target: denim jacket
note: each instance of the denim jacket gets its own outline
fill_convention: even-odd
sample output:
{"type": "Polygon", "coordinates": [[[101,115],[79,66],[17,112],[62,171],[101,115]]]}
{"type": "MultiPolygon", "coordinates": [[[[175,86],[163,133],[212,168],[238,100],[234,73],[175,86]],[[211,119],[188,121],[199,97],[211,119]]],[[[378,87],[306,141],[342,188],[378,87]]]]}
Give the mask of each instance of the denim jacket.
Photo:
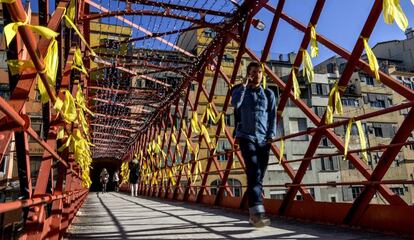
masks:
{"type": "Polygon", "coordinates": [[[240,122],[237,127],[236,132],[236,137],[248,139],[261,144],[265,143],[267,139],[275,138],[276,134],[276,99],[272,90],[268,89],[264,90],[261,86],[254,89],[245,87],[242,85],[238,85],[232,92],[232,104],[235,109],[240,109],[240,122]],[[266,94],[265,91],[269,91],[269,94],[266,94]]]}

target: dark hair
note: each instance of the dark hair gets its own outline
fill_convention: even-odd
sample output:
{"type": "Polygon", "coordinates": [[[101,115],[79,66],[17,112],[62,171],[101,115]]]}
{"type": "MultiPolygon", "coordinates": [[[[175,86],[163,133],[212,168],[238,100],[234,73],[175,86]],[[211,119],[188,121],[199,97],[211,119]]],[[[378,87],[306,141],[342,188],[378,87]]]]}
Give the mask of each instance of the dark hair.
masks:
{"type": "Polygon", "coordinates": [[[260,63],[255,61],[253,61],[249,63],[247,67],[247,74],[251,73],[250,72],[250,69],[254,67],[260,68],[258,67],[260,67],[260,63]]]}

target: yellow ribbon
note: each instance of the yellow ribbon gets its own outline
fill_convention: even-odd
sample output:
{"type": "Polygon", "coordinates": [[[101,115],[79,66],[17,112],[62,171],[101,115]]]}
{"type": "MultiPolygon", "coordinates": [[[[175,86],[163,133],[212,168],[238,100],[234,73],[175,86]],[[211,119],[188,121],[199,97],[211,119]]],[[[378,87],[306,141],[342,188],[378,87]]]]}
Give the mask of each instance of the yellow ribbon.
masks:
{"type": "Polygon", "coordinates": [[[302,49],[299,51],[302,51],[302,55],[303,73],[303,77],[305,77],[306,76],[309,82],[311,84],[314,78],[314,71],[313,66],[310,55],[306,49],[302,49]]]}
{"type": "Polygon", "coordinates": [[[187,137],[186,142],[187,148],[190,153],[193,153],[194,152],[191,144],[188,138],[187,137]]]}
{"type": "Polygon", "coordinates": [[[84,63],[83,63],[81,50],[78,48],[77,47],[74,53],[74,57],[73,66],[72,64],[71,69],[76,69],[83,73],[87,76],[88,76],[88,74],[86,68],[84,67],[84,63]]]}
{"type": "Polygon", "coordinates": [[[7,3],[8,4],[13,3],[17,0],[0,0],[0,3],[7,3]]]}
{"type": "Polygon", "coordinates": [[[176,145],[177,143],[177,139],[176,141],[175,133],[172,133],[171,136],[172,143],[173,141],[176,145]]]}
{"type": "Polygon", "coordinates": [[[76,25],[73,22],[66,14],[65,16],[66,24],[70,24],[68,25],[71,26],[75,31],[81,40],[89,50],[90,51],[92,56],[96,56],[96,54],[87,42],[84,37],[80,32],[76,25]]]}
{"type": "MultiPolygon", "coordinates": [[[[343,160],[346,160],[347,158],[348,151],[350,138],[351,131],[354,120],[351,118],[348,123],[347,129],[345,137],[344,156],[343,160]]],[[[356,126],[357,126],[360,143],[361,149],[366,149],[366,142],[365,135],[362,126],[361,121],[355,121],[356,126]]],[[[360,153],[362,154],[362,158],[367,164],[368,162],[368,157],[367,152],[368,151],[364,150],[360,153]]]]}
{"type": "MultiPolygon", "coordinates": [[[[48,47],[47,53],[45,59],[44,59],[46,75],[49,86],[50,86],[53,90],[56,83],[56,78],[58,67],[59,58],[58,57],[58,44],[56,40],[54,39],[53,38],[48,47]]],[[[50,98],[48,94],[45,86],[44,86],[42,81],[39,76],[37,77],[38,89],[41,97],[41,101],[42,103],[46,103],[48,102],[50,98]]]]}
{"type": "Polygon", "coordinates": [[[263,84],[263,89],[266,89],[267,85],[267,80],[266,76],[264,63],[261,63],[261,67],[263,76],[262,80],[263,84]]]}
{"type": "Polygon", "coordinates": [[[346,132],[345,137],[344,155],[343,161],[347,159],[347,155],[349,146],[350,136],[352,127],[353,119],[351,118],[348,123],[346,132]]]}
{"type": "Polygon", "coordinates": [[[200,129],[197,115],[197,112],[194,111],[192,114],[191,125],[192,131],[197,134],[200,133],[200,129]]]}
{"type": "Polygon", "coordinates": [[[61,126],[61,128],[60,126],[57,132],[56,140],[63,139],[65,137],[65,133],[64,129],[65,131],[64,127],[61,126]]]}
{"type": "Polygon", "coordinates": [[[208,144],[212,144],[213,147],[214,145],[211,140],[209,135],[208,131],[204,125],[202,125],[201,128],[201,133],[204,137],[206,141],[208,144]]]}
{"type": "MultiPolygon", "coordinates": [[[[75,18],[76,11],[75,0],[71,0],[65,12],[65,15],[70,19],[72,23],[74,22],[75,18]]],[[[66,21],[66,24],[65,25],[69,28],[73,27],[66,21]]]]}
{"type": "Polygon", "coordinates": [[[7,24],[4,28],[4,32],[6,40],[6,44],[8,47],[10,43],[16,35],[19,27],[21,26],[25,26],[38,34],[43,37],[50,39],[57,37],[60,34],[46,27],[41,26],[37,26],[28,24],[28,20],[27,16],[25,22],[15,22],[7,24]]]}
{"type": "Polygon", "coordinates": [[[281,138],[279,150],[280,150],[279,161],[279,165],[282,161],[282,159],[284,154],[284,150],[285,146],[284,147],[284,142],[283,138],[281,138]]]}
{"type": "Polygon", "coordinates": [[[334,113],[342,115],[343,113],[343,109],[340,94],[339,90],[340,91],[344,92],[346,90],[346,86],[343,86],[339,87],[337,81],[334,86],[329,95],[328,100],[328,104],[326,114],[326,123],[329,124],[333,123],[333,115],[334,113]]]}
{"type": "Polygon", "coordinates": [[[172,184],[172,185],[176,185],[176,181],[174,176],[173,174],[173,170],[170,168],[167,169],[168,175],[168,176],[172,184]]]}
{"type": "Polygon", "coordinates": [[[225,131],[225,114],[223,112],[220,114],[221,118],[221,126],[220,130],[224,135],[225,131]]]}
{"type": "Polygon", "coordinates": [[[294,95],[294,99],[300,99],[300,95],[301,93],[298,81],[296,75],[295,70],[296,69],[292,68],[292,79],[294,95]]]}
{"type": "Polygon", "coordinates": [[[363,37],[361,37],[363,41],[364,46],[368,59],[369,64],[371,71],[373,71],[375,75],[375,79],[378,81],[380,81],[379,71],[379,67],[376,56],[370,47],[368,43],[368,39],[363,37]]]}
{"type": "Polygon", "coordinates": [[[72,95],[69,91],[65,89],[65,90],[62,91],[65,93],[65,99],[63,103],[62,110],[63,119],[68,123],[75,122],[77,118],[77,114],[76,107],[74,99],[72,95]]]}
{"type": "MultiPolygon", "coordinates": [[[[361,150],[362,149],[366,149],[367,144],[366,143],[365,134],[362,127],[361,121],[356,121],[356,125],[358,130],[360,141],[361,150]]],[[[365,150],[361,152],[362,154],[362,158],[367,164],[368,162],[368,155],[366,150],[365,150]]]]}
{"type": "Polygon", "coordinates": [[[311,23],[310,25],[311,26],[310,31],[310,39],[311,57],[314,58],[318,56],[319,51],[318,47],[318,43],[316,39],[317,33],[316,35],[315,25],[314,27],[311,23]]]}
{"type": "Polygon", "coordinates": [[[16,75],[22,72],[27,69],[32,68],[34,68],[34,65],[32,61],[30,60],[7,60],[7,64],[9,68],[11,75],[16,75]]]}
{"type": "Polygon", "coordinates": [[[128,183],[129,181],[129,166],[128,162],[123,162],[121,166],[121,174],[122,180],[121,184],[128,183]]]}
{"type": "Polygon", "coordinates": [[[87,112],[91,115],[94,116],[94,113],[86,107],[86,104],[84,96],[80,84],[78,84],[77,89],[76,95],[75,96],[76,100],[76,104],[82,108],[80,109],[82,109],[87,112]]]}
{"type": "Polygon", "coordinates": [[[383,15],[384,19],[387,24],[391,24],[395,21],[400,29],[404,32],[408,26],[408,20],[404,12],[401,7],[399,0],[383,0],[383,15]]]}

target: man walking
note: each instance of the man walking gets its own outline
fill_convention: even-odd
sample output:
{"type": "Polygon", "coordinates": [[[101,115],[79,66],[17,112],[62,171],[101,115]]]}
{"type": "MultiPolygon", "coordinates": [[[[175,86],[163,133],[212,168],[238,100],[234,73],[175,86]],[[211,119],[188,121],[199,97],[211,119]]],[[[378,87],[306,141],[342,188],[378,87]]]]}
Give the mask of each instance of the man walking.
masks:
{"type": "Polygon", "coordinates": [[[265,90],[261,85],[263,75],[262,68],[258,62],[251,62],[247,68],[247,77],[242,84],[235,86],[232,92],[232,104],[239,117],[240,121],[236,127],[236,138],[238,142],[246,165],[246,169],[248,184],[247,190],[250,216],[249,222],[256,227],[263,227],[270,224],[270,220],[265,216],[265,212],[262,195],[263,189],[263,180],[268,163],[269,158],[270,142],[276,135],[276,99],[273,91],[267,88],[265,90]]]}

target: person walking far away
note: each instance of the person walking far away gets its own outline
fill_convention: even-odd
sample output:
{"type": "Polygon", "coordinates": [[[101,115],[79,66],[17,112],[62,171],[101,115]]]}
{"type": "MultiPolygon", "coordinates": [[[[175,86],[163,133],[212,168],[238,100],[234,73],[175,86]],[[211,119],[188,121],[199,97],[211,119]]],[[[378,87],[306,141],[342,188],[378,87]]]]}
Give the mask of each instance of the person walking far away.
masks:
{"type": "Polygon", "coordinates": [[[139,171],[140,170],[138,161],[137,159],[133,159],[129,164],[129,170],[130,172],[129,177],[129,181],[131,185],[131,196],[138,196],[138,182],[140,174],[139,171]]]}
{"type": "Polygon", "coordinates": [[[276,135],[276,100],[274,92],[268,88],[264,89],[261,85],[263,74],[261,66],[258,62],[251,62],[247,68],[247,75],[242,84],[236,85],[232,91],[232,103],[235,113],[239,119],[236,129],[236,138],[246,165],[246,171],[248,183],[247,191],[250,217],[249,222],[256,227],[263,227],[270,224],[270,220],[265,214],[262,195],[263,189],[263,179],[268,165],[270,145],[271,141],[276,135]]]}
{"type": "Polygon", "coordinates": [[[118,170],[116,170],[113,175],[112,180],[114,183],[114,189],[117,193],[119,190],[119,177],[118,170]]]}
{"type": "Polygon", "coordinates": [[[107,168],[103,168],[100,174],[100,180],[102,187],[102,193],[105,193],[106,191],[106,187],[109,180],[109,175],[106,169],[107,168]]]}

